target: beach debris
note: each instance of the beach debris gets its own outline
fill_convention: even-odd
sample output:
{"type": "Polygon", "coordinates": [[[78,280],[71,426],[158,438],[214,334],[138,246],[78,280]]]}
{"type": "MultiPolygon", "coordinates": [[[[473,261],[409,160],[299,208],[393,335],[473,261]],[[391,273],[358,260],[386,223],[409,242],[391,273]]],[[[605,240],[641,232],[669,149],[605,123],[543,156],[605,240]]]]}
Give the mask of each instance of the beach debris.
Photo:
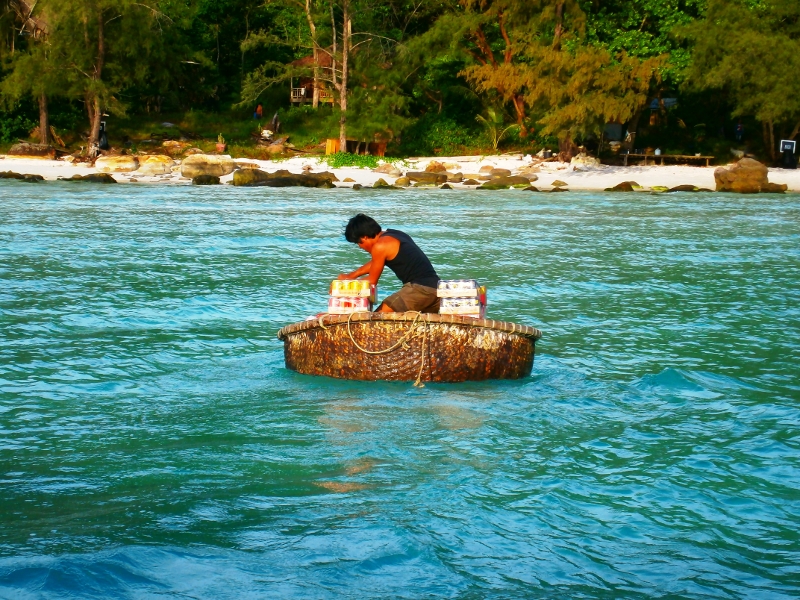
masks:
{"type": "MultiPolygon", "coordinates": [[[[201,175],[212,175],[220,178],[233,172],[237,169],[236,162],[228,155],[218,155],[194,154],[185,158],[181,165],[181,176],[188,178],[193,179],[201,175]]],[[[251,168],[246,171],[253,171],[251,168]]]]}
{"type": "Polygon", "coordinates": [[[220,179],[218,176],[210,175],[204,174],[206,175],[199,175],[193,178],[192,179],[192,185],[220,185],[220,179]]]}
{"type": "Polygon", "coordinates": [[[758,193],[762,191],[785,191],[786,187],[779,189],[769,185],[768,176],[768,168],[757,160],[746,157],[727,167],[718,167],[714,172],[716,191],[725,192],[748,193],[758,193]]]}
{"type": "Polygon", "coordinates": [[[139,157],[139,168],[137,174],[142,176],[157,175],[171,174],[175,164],[172,158],[166,155],[145,155],[139,157]]]}
{"type": "Polygon", "coordinates": [[[597,168],[601,166],[600,160],[585,153],[580,153],[570,159],[570,164],[574,167],[579,167],[591,169],[592,168],[597,168]]]}

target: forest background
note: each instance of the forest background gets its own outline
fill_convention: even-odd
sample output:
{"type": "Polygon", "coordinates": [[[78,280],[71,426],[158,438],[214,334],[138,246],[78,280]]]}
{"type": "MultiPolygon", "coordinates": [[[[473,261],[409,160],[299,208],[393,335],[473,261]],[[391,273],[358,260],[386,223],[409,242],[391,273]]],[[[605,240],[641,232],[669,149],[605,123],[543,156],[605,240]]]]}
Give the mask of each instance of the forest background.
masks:
{"type": "Polygon", "coordinates": [[[386,143],[387,155],[447,155],[552,149],[569,158],[582,144],[595,153],[621,131],[625,149],[656,147],[673,154],[713,154],[726,163],[733,147],[774,162],[778,159],[778,140],[797,138],[800,123],[800,0],[1,0],[0,5],[0,99],[0,149],[22,138],[87,151],[98,141],[102,120],[113,146],[134,151],[147,140],[183,136],[199,144],[215,142],[219,133],[242,155],[260,156],[256,138],[276,112],[295,149],[321,152],[327,138],[386,143]],[[315,79],[332,102],[319,101],[316,92],[304,105],[290,102],[291,88],[315,79]],[[263,106],[263,119],[254,119],[254,108],[263,106]]]}

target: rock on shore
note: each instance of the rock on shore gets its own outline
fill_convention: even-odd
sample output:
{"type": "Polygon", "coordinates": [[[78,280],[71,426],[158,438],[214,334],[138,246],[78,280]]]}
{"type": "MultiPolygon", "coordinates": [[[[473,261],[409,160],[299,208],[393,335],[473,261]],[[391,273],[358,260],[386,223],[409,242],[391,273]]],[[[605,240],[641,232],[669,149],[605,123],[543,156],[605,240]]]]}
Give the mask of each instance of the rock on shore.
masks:
{"type": "Polygon", "coordinates": [[[217,177],[222,177],[235,171],[237,167],[233,159],[228,155],[218,155],[194,154],[185,158],[181,165],[181,175],[192,180],[202,175],[211,175],[217,177]]]}
{"type": "Polygon", "coordinates": [[[726,192],[747,193],[772,192],[785,192],[788,187],[784,184],[773,184],[768,181],[768,168],[758,161],[748,158],[743,158],[732,165],[715,169],[714,174],[716,185],[716,191],[726,192]]]}

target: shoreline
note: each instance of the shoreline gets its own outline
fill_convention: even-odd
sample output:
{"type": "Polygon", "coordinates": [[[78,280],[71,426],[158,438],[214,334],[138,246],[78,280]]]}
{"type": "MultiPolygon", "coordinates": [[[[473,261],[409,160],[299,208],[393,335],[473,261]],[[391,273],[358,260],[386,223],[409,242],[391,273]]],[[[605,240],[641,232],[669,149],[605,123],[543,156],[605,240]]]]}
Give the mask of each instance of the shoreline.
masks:
{"type": "MultiPolygon", "coordinates": [[[[662,166],[574,166],[567,163],[537,162],[536,179],[532,184],[544,192],[553,188],[552,183],[559,180],[567,184],[566,189],[573,191],[602,191],[627,181],[635,182],[646,192],[655,188],[671,188],[682,184],[711,190],[715,189],[714,171],[716,167],[674,165],[662,166]]],[[[351,187],[356,184],[369,188],[380,178],[392,185],[398,177],[358,167],[331,168],[318,156],[280,160],[232,159],[238,163],[258,166],[261,170],[273,172],[281,168],[299,174],[309,170],[315,173],[330,171],[338,178],[337,187],[351,187]],[[354,181],[345,182],[348,177],[354,181]]],[[[470,175],[477,175],[482,167],[509,169],[514,175],[521,168],[531,165],[531,158],[520,155],[498,155],[494,156],[445,157],[415,157],[396,162],[401,171],[423,171],[430,162],[437,161],[448,166],[448,171],[463,173],[465,179],[470,175]]],[[[0,171],[39,175],[49,181],[100,172],[94,167],[58,160],[0,155],[0,171]]],[[[191,180],[180,175],[180,167],[176,167],[171,174],[146,176],[138,175],[136,171],[124,173],[114,172],[110,174],[118,183],[176,185],[192,185],[191,180]]],[[[788,185],[787,193],[800,193],[800,170],[769,168],[769,182],[788,185]]],[[[459,183],[450,183],[453,189],[476,189],[459,183]]],[[[230,174],[220,178],[221,185],[230,183],[234,175],[230,174]]]]}

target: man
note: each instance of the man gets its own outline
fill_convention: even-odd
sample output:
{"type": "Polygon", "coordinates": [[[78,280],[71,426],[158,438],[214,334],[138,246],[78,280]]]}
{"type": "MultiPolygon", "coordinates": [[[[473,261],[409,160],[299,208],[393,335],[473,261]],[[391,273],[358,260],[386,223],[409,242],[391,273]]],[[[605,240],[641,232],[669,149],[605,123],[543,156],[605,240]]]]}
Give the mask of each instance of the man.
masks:
{"type": "Polygon", "coordinates": [[[359,214],[349,220],[344,232],[347,241],[354,243],[371,255],[371,260],[353,272],[339,275],[338,279],[356,279],[366,275],[370,284],[377,284],[385,265],[389,267],[403,283],[403,287],[397,292],[387,297],[376,310],[376,312],[394,312],[417,311],[427,313],[437,313],[439,309],[439,300],[437,296],[437,287],[439,278],[428,258],[407,234],[393,229],[382,230],[380,225],[372,218],[363,214],[359,214]]]}

